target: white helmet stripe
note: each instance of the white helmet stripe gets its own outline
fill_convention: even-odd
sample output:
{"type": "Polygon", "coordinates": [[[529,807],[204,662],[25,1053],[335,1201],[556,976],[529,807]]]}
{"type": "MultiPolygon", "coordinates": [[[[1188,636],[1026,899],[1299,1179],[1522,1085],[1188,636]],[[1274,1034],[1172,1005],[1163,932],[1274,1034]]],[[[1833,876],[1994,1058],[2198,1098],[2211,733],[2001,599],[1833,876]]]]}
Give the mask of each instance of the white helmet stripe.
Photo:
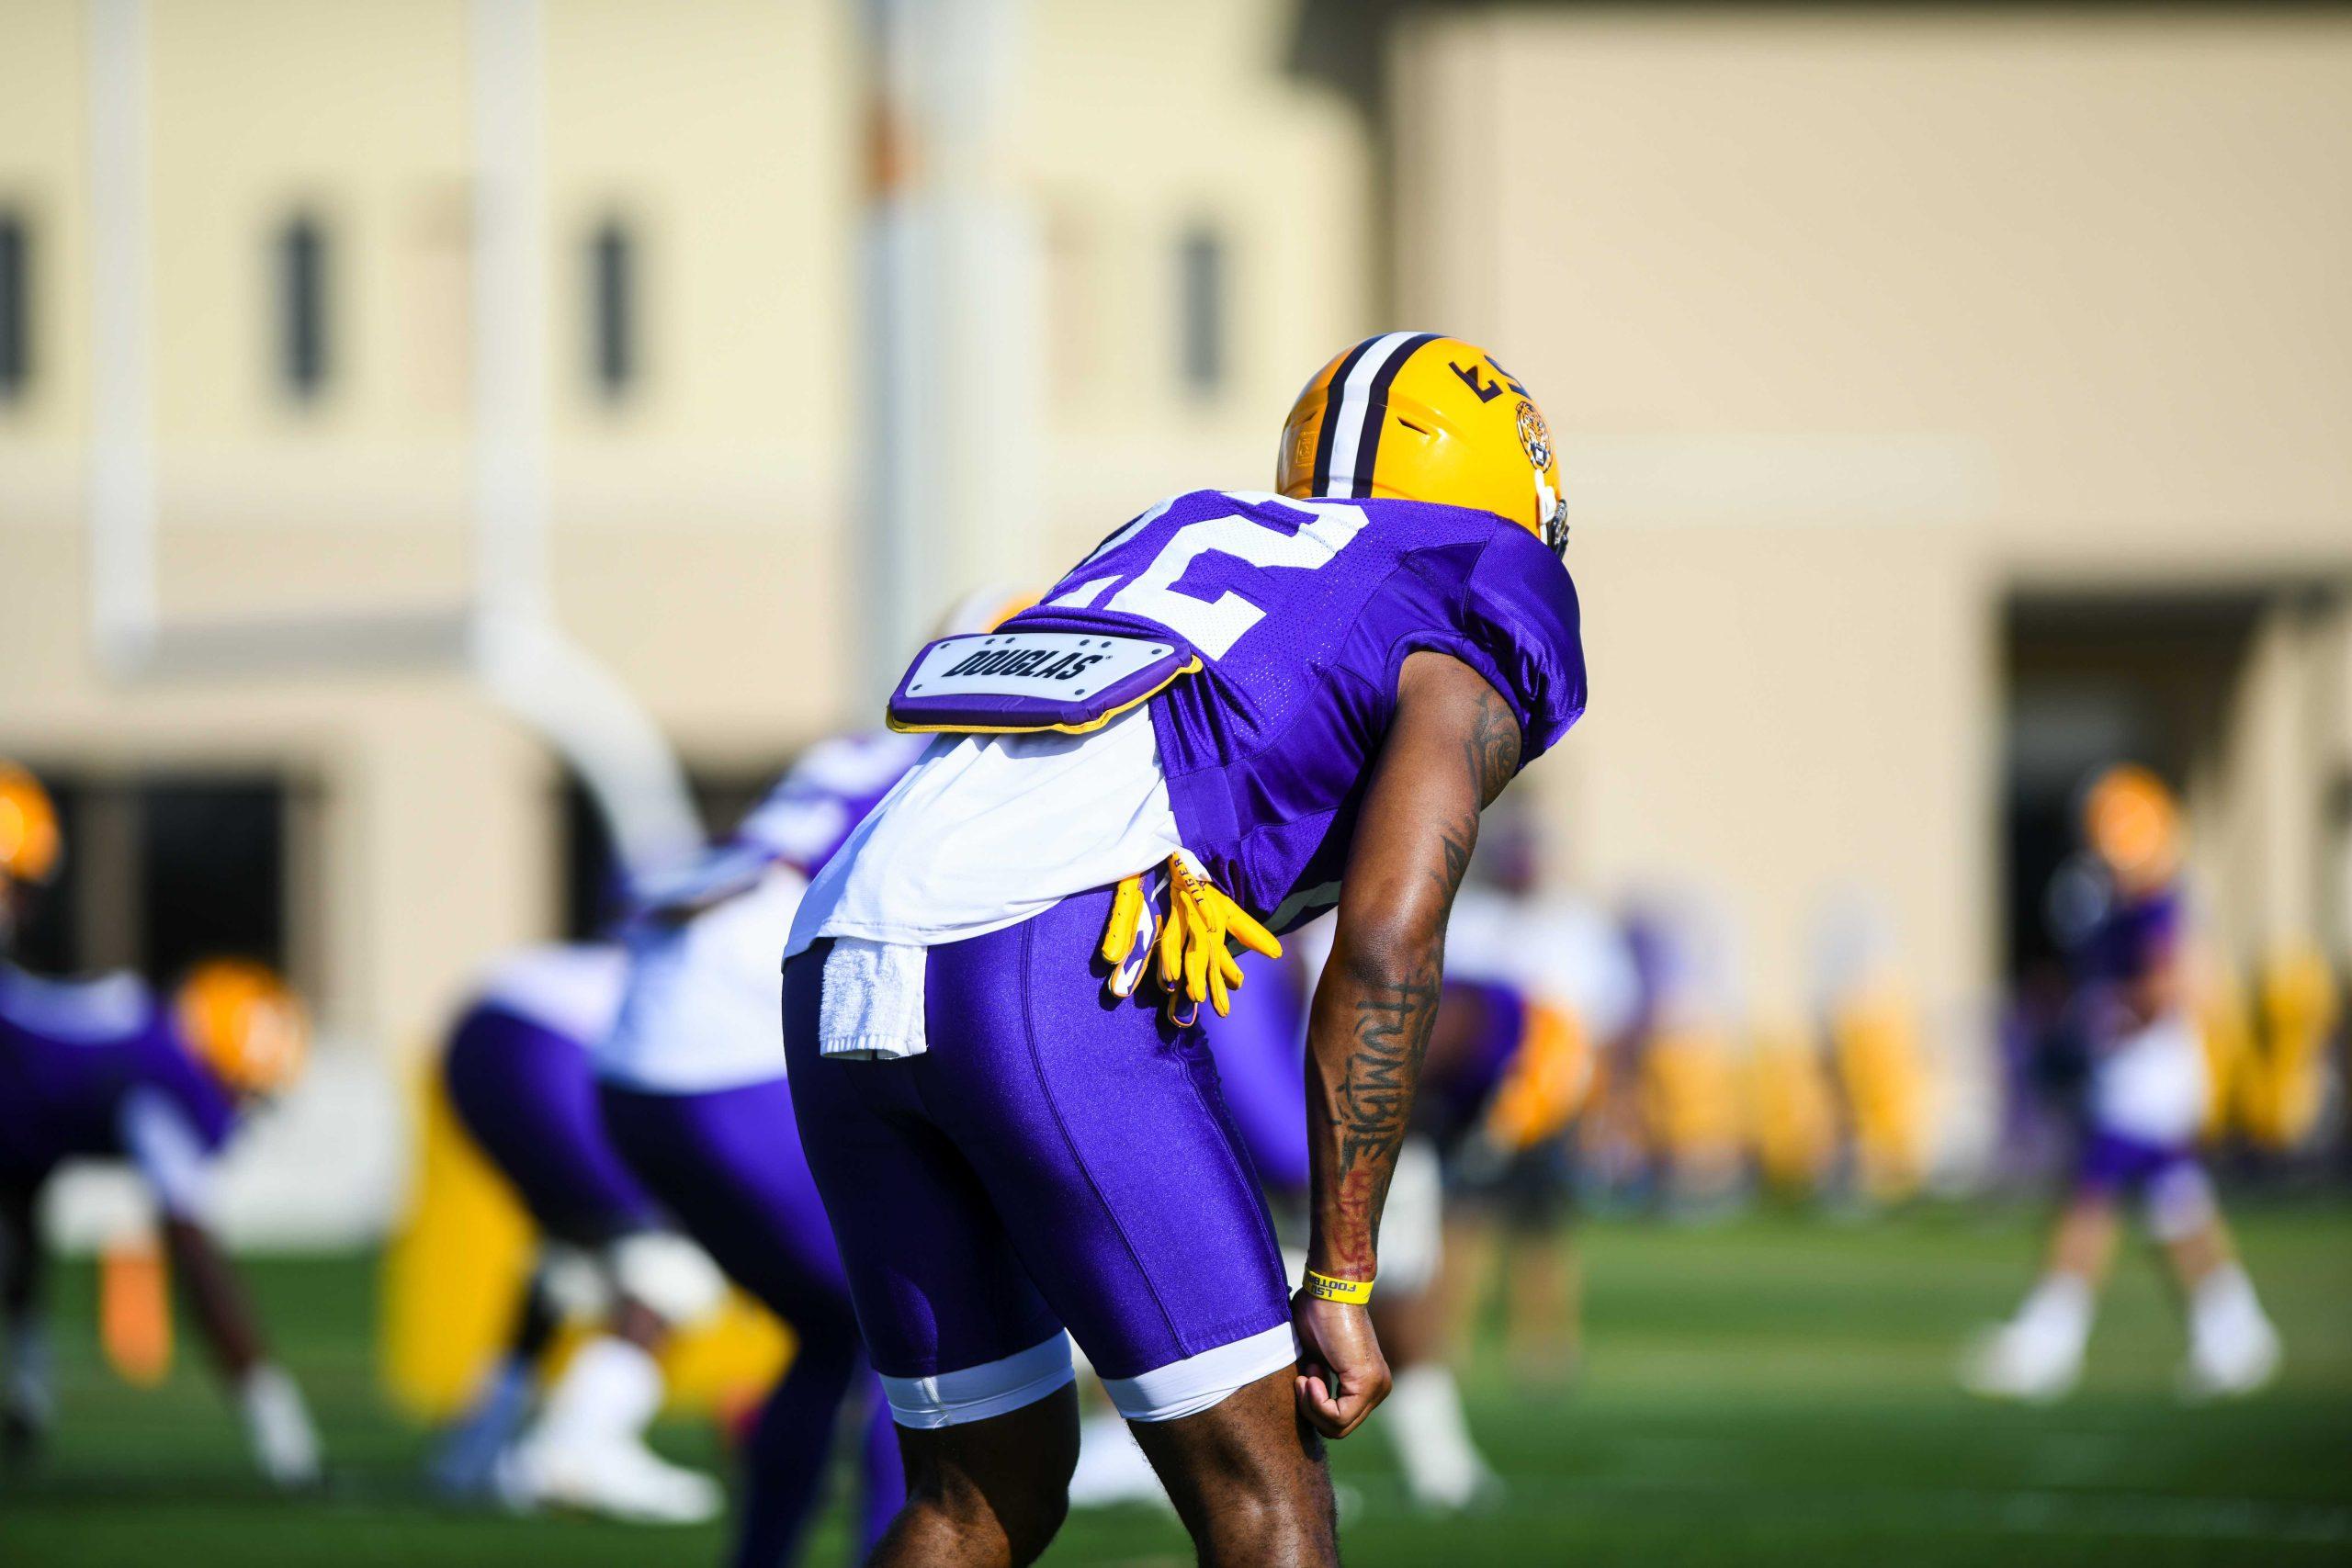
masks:
{"type": "Polygon", "coordinates": [[[1409,332],[1393,332],[1373,340],[1357,358],[1325,417],[1337,421],[1323,494],[1338,498],[1356,498],[1355,472],[1359,447],[1365,434],[1372,406],[1370,392],[1383,367],[1405,344],[1425,334],[1409,332]]]}

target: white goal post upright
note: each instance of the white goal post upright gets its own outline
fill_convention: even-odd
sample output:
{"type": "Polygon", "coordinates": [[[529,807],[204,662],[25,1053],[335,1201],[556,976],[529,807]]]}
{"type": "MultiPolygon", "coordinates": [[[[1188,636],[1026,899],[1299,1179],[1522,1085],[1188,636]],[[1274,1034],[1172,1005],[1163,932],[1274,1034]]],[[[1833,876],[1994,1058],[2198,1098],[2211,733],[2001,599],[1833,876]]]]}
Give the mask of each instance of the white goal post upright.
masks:
{"type": "Polygon", "coordinates": [[[635,875],[690,854],[704,840],[683,769],[665,735],[628,691],[560,629],[553,612],[548,561],[548,392],[540,0],[471,0],[471,131],[476,163],[471,315],[474,581],[466,598],[445,610],[392,615],[321,613],[175,625],[162,615],[157,580],[146,0],[89,0],[90,156],[94,355],[88,507],[89,613],[95,650],[103,669],[121,679],[281,674],[386,669],[464,670],[568,761],[597,804],[624,869],[635,875]]]}

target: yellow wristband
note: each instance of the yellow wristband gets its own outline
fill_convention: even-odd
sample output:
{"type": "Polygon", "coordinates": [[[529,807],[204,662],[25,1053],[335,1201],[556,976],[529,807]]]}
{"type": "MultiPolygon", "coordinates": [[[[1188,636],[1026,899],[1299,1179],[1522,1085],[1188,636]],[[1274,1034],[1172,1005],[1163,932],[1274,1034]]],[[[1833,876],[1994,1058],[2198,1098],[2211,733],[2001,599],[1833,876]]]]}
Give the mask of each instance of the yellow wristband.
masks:
{"type": "Polygon", "coordinates": [[[1351,1280],[1329,1276],[1310,1269],[1305,1274],[1306,1288],[1313,1295],[1319,1299],[1352,1303],[1364,1303],[1371,1299],[1374,1283],[1371,1280],[1351,1280]]]}

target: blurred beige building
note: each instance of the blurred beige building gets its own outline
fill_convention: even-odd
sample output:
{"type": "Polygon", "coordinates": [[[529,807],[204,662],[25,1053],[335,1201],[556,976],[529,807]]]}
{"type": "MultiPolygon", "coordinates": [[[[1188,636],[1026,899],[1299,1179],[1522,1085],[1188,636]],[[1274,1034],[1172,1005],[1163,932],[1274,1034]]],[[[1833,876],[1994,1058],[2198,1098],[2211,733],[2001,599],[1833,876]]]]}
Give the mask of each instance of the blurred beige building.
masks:
{"type": "Polygon", "coordinates": [[[2352,801],[2352,18],[2258,9],[1658,12],[1526,6],[1402,19],[1392,40],[1400,315],[1492,338],[1545,396],[1573,475],[1595,703],[1559,788],[1572,855],[1601,883],[1659,873],[1720,886],[1736,907],[1749,986],[1770,996],[1797,985],[1810,911],[1841,886],[1883,898],[1927,995],[1945,1000],[1977,989],[2034,907],[2069,791],[2086,767],[2137,751],[2188,784],[2215,935],[2239,956],[2290,938],[2346,939],[2352,801]]]}
{"type": "MultiPolygon", "coordinates": [[[[556,759],[447,659],[417,669],[121,678],[95,657],[92,622],[93,85],[107,26],[143,12],[159,602],[164,626],[300,615],[326,620],[455,605],[472,581],[473,26],[467,0],[157,0],[146,6],[0,0],[0,267],[19,302],[13,373],[0,368],[0,742],[77,792],[72,957],[153,962],[153,875],[142,870],[141,778],[283,784],[283,953],[344,1033],[417,1045],[485,954],[554,931],[566,917],[566,808],[556,759]]],[[[737,803],[801,744],[866,718],[855,699],[861,402],[873,370],[858,288],[866,110],[857,7],[821,0],[551,0],[541,8],[550,581],[559,622],[639,700],[719,795],[737,803]]],[[[1033,583],[1159,493],[1205,479],[1261,483],[1295,380],[1369,318],[1365,135],[1345,101],[1285,73],[1287,9],[1253,1],[1109,10],[1079,1],[1002,8],[999,165],[976,175],[1007,217],[993,262],[1023,342],[993,387],[1010,453],[957,453],[951,430],[918,446],[944,522],[933,570],[944,593],[985,579],[1033,583]]]]}
{"type": "MultiPolygon", "coordinates": [[[[987,216],[957,308],[1002,356],[958,371],[954,415],[909,436],[939,522],[925,560],[938,585],[1042,578],[1130,513],[1174,488],[1263,484],[1283,412],[1320,358],[1360,333],[1402,322],[1488,340],[1544,396],[1570,473],[1595,702],[1565,761],[1532,776],[1564,865],[1600,892],[1663,880],[1702,889],[1731,917],[1747,999],[1777,1006],[1804,992],[1812,922],[1830,901],[1860,895],[1885,909],[1917,983],[1939,1006],[1983,997],[2046,868],[2073,777],[2105,756],[2137,750],[2189,781],[2213,910],[2233,947],[2346,930],[2352,633],[2352,22],[2304,12],[1722,11],[1221,1],[989,0],[978,137],[913,155],[987,216]]],[[[844,0],[547,0],[541,14],[550,585],[556,619],[648,709],[718,795],[733,795],[856,710],[871,340],[861,310],[868,132],[860,9],[844,0]]],[[[145,6],[153,415],[162,619],[432,610],[472,581],[474,7],[462,0],[153,0],[145,6]]],[[[124,911],[156,923],[133,780],[255,778],[277,791],[281,948],[345,1034],[415,1044],[481,954],[561,924],[577,816],[550,749],[455,666],[197,677],[104,669],[91,627],[93,53],[110,0],[0,1],[0,746],[82,787],[75,953],[141,959],[124,911]]]]}

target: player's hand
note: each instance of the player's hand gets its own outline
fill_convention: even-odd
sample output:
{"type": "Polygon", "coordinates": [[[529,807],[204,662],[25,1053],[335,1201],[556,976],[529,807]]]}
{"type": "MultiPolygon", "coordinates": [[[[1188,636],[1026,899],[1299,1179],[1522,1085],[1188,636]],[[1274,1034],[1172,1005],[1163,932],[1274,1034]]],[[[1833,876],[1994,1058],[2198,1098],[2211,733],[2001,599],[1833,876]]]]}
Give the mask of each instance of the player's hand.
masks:
{"type": "Polygon", "coordinates": [[[236,1395],[257,1465],[271,1483],[294,1490],[316,1484],[321,1478],[320,1442],[298,1385],[283,1369],[266,1363],[251,1369],[238,1383],[236,1395]]]}
{"type": "Polygon", "coordinates": [[[1294,1321],[1300,1345],[1297,1393],[1301,1415],[1325,1438],[1346,1438],[1389,1394],[1392,1376],[1374,1329],[1366,1304],[1325,1300],[1302,1290],[1293,1297],[1294,1321]]]}

